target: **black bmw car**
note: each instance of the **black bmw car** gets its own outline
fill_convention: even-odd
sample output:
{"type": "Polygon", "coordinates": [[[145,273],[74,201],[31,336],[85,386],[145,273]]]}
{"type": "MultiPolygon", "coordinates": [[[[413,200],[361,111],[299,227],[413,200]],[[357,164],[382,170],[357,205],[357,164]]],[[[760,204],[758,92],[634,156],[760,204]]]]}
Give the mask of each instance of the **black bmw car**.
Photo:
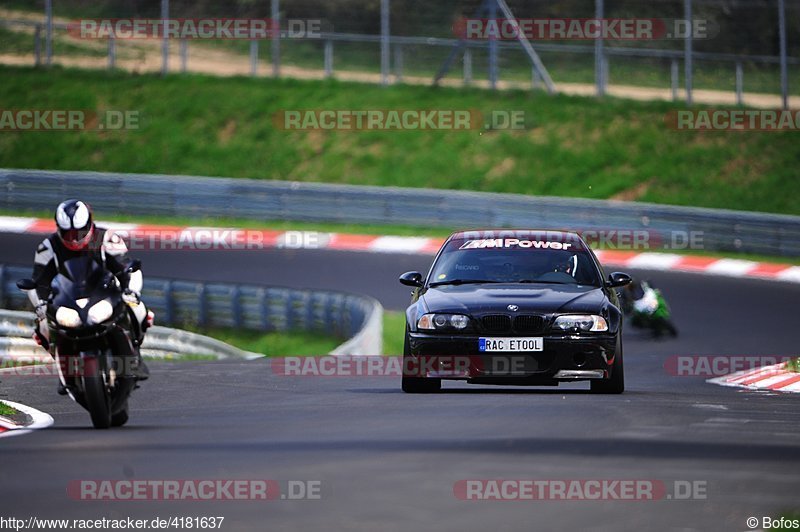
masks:
{"type": "Polygon", "coordinates": [[[454,379],[479,384],[556,385],[565,381],[589,380],[591,391],[597,393],[622,393],[624,389],[622,334],[623,321],[615,288],[628,284],[632,279],[624,273],[612,273],[606,278],[595,255],[578,234],[570,232],[524,230],[459,231],[449,237],[438,252],[426,278],[420,272],[408,272],[399,277],[402,284],[414,287],[411,306],[407,308],[402,390],[412,393],[427,393],[440,391],[442,379],[454,379]]]}

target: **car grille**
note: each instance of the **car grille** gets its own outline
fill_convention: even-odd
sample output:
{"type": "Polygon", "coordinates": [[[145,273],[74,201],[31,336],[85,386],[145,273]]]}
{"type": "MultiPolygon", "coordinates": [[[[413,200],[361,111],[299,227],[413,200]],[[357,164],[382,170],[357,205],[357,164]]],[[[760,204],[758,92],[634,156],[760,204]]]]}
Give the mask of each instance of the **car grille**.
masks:
{"type": "Polygon", "coordinates": [[[513,324],[513,331],[519,333],[534,333],[538,334],[544,331],[545,321],[544,317],[536,315],[521,315],[512,317],[508,315],[499,314],[485,315],[481,320],[484,331],[492,333],[507,333],[512,332],[512,322],[513,324]]]}
{"type": "Polygon", "coordinates": [[[521,315],[514,318],[514,327],[515,331],[523,333],[541,333],[544,328],[544,319],[542,316],[530,315],[521,315]]]}
{"type": "Polygon", "coordinates": [[[484,329],[488,332],[498,333],[505,332],[509,332],[511,329],[511,319],[509,316],[496,314],[497,315],[487,315],[482,318],[482,322],[484,329]]]}

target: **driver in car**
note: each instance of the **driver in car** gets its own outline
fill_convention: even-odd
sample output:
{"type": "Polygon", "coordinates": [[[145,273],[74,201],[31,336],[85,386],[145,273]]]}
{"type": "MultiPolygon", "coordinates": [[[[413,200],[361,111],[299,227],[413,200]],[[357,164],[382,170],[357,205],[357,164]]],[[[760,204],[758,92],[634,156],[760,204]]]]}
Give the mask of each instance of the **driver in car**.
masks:
{"type": "MultiPolygon", "coordinates": [[[[58,204],[55,214],[57,231],[46,237],[38,247],[34,258],[33,279],[38,287],[28,293],[36,313],[35,338],[44,348],[49,350],[49,332],[46,316],[47,301],[51,290],[51,283],[58,272],[58,265],[70,259],[88,254],[114,274],[123,290],[123,299],[130,307],[137,326],[133,326],[132,339],[137,348],[141,345],[146,330],[152,325],[153,313],[147,311],[140,295],[143,283],[141,270],[128,274],[125,270],[128,263],[126,244],[118,234],[96,226],[93,221],[91,207],[83,201],[71,199],[58,204]]],[[[139,354],[138,360],[131,369],[138,380],[147,380],[150,372],[139,354]]],[[[68,392],[60,382],[57,393],[64,395],[68,392]]]]}

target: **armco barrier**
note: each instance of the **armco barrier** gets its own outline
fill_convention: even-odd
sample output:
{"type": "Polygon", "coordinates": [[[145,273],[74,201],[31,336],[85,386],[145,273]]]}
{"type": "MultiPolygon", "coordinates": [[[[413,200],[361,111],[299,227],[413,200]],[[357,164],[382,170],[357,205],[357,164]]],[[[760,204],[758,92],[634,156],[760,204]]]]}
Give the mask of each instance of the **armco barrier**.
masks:
{"type": "Polygon", "coordinates": [[[101,216],[111,214],[175,216],[179,217],[244,218],[256,220],[289,220],[351,223],[396,224],[458,228],[501,227],[589,230],[646,230],[660,241],[669,243],[676,234],[701,234],[703,250],[750,253],[777,256],[800,256],[800,217],[792,216],[628,202],[421,189],[340,185],[224,178],[0,169],[0,210],[48,212],[67,196],[81,197],[91,203],[101,216]]]}
{"type": "MultiPolygon", "coordinates": [[[[211,356],[218,359],[253,359],[262,357],[263,355],[242,350],[213,338],[182,330],[158,326],[154,326],[148,332],[141,350],[144,355],[159,357],[174,355],[192,355],[211,356]]],[[[0,361],[9,358],[22,357],[33,359],[50,360],[49,355],[32,339],[34,314],[31,312],[0,309],[0,361]]]]}
{"type": "MultiPolygon", "coordinates": [[[[335,292],[213,283],[189,282],[145,277],[143,298],[150,309],[156,313],[158,323],[169,326],[178,327],[189,325],[201,327],[245,329],[268,332],[277,331],[309,331],[346,339],[333,353],[345,355],[382,355],[382,307],[377,301],[369,297],[335,292]]],[[[0,308],[30,310],[30,304],[25,294],[16,288],[16,280],[30,276],[31,268],[0,265],[0,308]]],[[[205,342],[190,333],[179,334],[174,332],[163,331],[155,336],[169,337],[170,349],[176,349],[181,342],[188,347],[202,348],[206,351],[219,351],[220,345],[213,339],[205,342]]],[[[28,336],[30,332],[23,323],[20,336],[28,336]]]]}

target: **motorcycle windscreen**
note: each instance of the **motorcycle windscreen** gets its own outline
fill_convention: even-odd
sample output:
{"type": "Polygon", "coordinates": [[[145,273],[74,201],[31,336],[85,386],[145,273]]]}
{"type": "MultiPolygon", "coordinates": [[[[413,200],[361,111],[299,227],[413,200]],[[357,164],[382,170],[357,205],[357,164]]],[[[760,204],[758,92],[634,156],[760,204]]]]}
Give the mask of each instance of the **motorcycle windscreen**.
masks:
{"type": "Polygon", "coordinates": [[[59,272],[52,282],[52,286],[58,294],[75,299],[87,296],[90,291],[102,281],[104,271],[100,264],[91,256],[71,258],[62,263],[59,268],[59,272]]]}

